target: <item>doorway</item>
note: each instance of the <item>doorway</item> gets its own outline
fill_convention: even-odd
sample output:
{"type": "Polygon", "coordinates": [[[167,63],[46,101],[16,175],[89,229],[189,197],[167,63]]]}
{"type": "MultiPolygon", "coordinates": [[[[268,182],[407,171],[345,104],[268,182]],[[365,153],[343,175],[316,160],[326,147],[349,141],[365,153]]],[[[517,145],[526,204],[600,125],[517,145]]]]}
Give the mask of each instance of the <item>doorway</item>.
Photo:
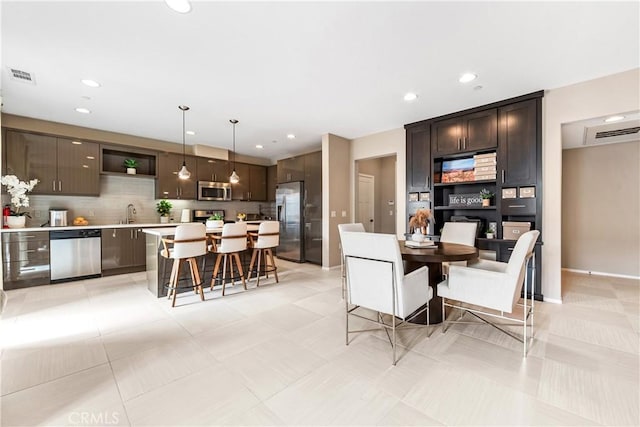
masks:
{"type": "Polygon", "coordinates": [[[375,214],[374,210],[375,206],[375,176],[366,174],[360,173],[358,175],[358,210],[357,208],[358,216],[357,221],[363,224],[366,231],[369,232],[374,232],[375,228],[375,214]]]}
{"type": "Polygon", "coordinates": [[[354,221],[362,223],[367,231],[379,233],[396,234],[396,154],[388,156],[368,159],[355,160],[355,189],[354,221]]]}

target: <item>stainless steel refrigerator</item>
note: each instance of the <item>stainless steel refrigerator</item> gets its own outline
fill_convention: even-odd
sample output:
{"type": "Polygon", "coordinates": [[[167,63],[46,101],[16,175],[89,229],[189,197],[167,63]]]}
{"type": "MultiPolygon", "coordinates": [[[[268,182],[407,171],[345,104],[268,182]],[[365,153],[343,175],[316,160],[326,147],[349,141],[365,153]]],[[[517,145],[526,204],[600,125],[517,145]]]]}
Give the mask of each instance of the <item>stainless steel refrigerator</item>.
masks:
{"type": "Polygon", "coordinates": [[[304,191],[304,183],[301,181],[278,184],[276,191],[276,204],[277,218],[280,223],[280,243],[277,249],[277,257],[296,262],[304,262],[305,258],[304,247],[304,205],[303,201],[304,191]]]}

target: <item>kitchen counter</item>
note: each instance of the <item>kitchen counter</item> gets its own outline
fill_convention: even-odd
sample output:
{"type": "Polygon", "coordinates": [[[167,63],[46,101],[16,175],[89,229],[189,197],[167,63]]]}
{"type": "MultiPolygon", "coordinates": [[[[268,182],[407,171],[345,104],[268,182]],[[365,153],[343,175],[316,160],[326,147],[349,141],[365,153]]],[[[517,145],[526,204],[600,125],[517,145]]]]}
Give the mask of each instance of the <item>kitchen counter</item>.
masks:
{"type": "MultiPolygon", "coordinates": [[[[141,231],[145,233],[159,237],[173,236],[175,233],[175,228],[180,224],[171,224],[171,228],[163,228],[161,231],[156,228],[143,228],[141,231]]],[[[257,232],[259,229],[259,224],[254,224],[250,222],[247,222],[247,231],[253,232],[257,232]]],[[[223,228],[221,227],[214,228],[207,228],[205,233],[221,233],[223,228]]]]}
{"type": "Polygon", "coordinates": [[[174,228],[181,223],[131,223],[129,224],[106,224],[98,225],[76,226],[63,226],[53,227],[49,226],[43,227],[10,228],[6,229],[0,229],[1,233],[27,231],[27,232],[42,231],[58,231],[82,229],[101,229],[124,228],[146,228],[148,229],[156,227],[169,227],[174,228]]]}

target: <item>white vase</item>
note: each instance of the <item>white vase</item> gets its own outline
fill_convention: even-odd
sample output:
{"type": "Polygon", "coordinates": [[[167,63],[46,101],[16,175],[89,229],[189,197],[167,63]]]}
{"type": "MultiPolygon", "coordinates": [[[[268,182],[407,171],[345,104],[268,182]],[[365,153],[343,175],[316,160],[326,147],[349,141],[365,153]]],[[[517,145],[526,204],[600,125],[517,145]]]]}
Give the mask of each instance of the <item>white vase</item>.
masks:
{"type": "Polygon", "coordinates": [[[169,217],[167,216],[161,216],[160,219],[160,223],[167,224],[165,223],[169,223],[169,217]]]}
{"type": "Polygon", "coordinates": [[[130,174],[135,175],[136,173],[136,168],[127,168],[126,170],[127,174],[130,174]]]}
{"type": "Polygon", "coordinates": [[[206,220],[206,228],[219,228],[223,227],[224,223],[222,220],[206,220]]]}
{"type": "Polygon", "coordinates": [[[26,223],[26,216],[7,216],[7,226],[10,228],[24,228],[26,223]]]}
{"type": "Polygon", "coordinates": [[[411,238],[411,240],[417,242],[424,242],[427,236],[424,235],[420,232],[414,232],[411,238]]]}

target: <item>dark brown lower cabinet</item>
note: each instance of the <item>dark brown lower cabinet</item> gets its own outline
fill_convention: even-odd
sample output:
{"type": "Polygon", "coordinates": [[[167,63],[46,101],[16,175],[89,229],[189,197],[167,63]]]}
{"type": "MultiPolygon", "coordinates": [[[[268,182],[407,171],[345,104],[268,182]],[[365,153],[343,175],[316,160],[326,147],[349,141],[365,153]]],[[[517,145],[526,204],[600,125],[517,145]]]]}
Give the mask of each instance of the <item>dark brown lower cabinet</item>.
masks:
{"type": "Polygon", "coordinates": [[[3,285],[4,290],[23,288],[40,285],[45,285],[50,283],[50,266],[49,233],[45,231],[37,232],[28,232],[7,232],[2,234],[3,285]]]}
{"type": "Polygon", "coordinates": [[[103,229],[102,234],[101,246],[102,252],[102,272],[103,276],[107,276],[132,272],[144,271],[146,266],[145,241],[145,236],[139,228],[131,227],[125,227],[121,228],[113,228],[103,229]]]}

